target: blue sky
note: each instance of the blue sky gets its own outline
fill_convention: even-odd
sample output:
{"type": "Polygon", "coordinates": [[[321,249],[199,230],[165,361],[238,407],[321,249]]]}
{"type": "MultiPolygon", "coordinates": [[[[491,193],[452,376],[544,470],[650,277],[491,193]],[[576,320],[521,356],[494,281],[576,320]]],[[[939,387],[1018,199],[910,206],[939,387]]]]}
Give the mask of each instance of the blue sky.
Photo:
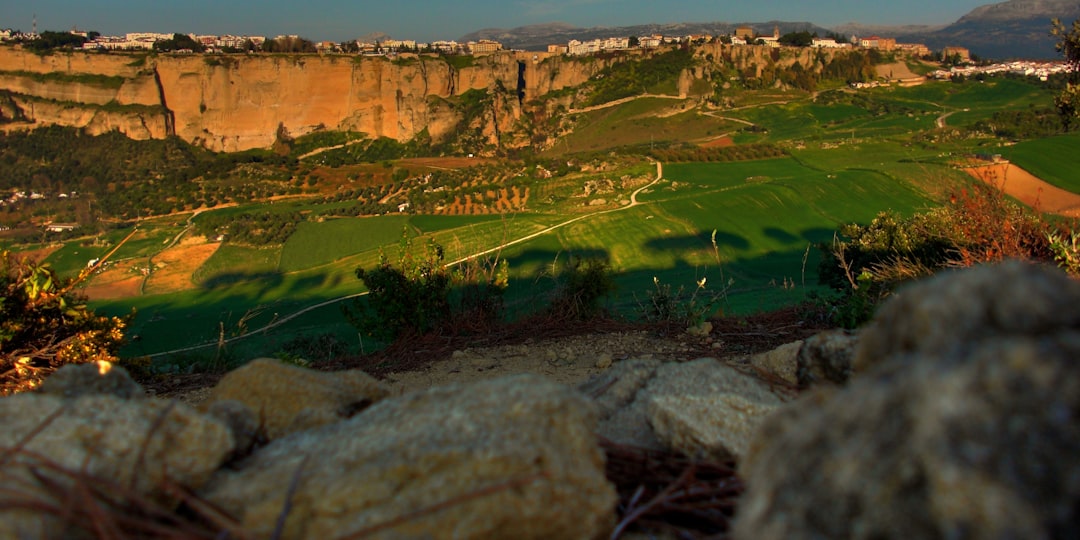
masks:
{"type": "Polygon", "coordinates": [[[190,0],[186,2],[160,0],[3,0],[0,10],[0,27],[30,31],[33,14],[37,14],[38,30],[67,30],[74,26],[111,35],[137,31],[262,35],[297,34],[313,40],[345,40],[381,31],[397,39],[455,39],[478,29],[494,27],[508,28],[538,23],[563,22],[583,27],[682,22],[762,22],[771,20],[808,21],[827,27],[848,22],[871,24],[949,24],[975,7],[993,0],[906,0],[902,2],[877,2],[873,0],[834,0],[824,1],[776,0],[742,1],[726,0],[481,0],[477,1],[387,0],[374,1],[320,0],[265,0],[257,3],[232,0],[190,0]]]}

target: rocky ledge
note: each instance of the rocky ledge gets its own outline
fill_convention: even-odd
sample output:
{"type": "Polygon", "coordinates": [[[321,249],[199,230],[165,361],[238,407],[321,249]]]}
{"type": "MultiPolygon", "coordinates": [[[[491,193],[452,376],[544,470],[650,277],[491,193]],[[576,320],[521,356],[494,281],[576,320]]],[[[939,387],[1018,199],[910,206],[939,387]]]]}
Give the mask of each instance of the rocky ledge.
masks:
{"type": "Polygon", "coordinates": [[[733,531],[736,538],[951,537],[1042,538],[1075,536],[1080,518],[1080,367],[1080,285],[1054,269],[1009,262],[940,275],[902,290],[859,335],[833,331],[740,361],[707,358],[678,362],[633,357],[618,361],[588,382],[574,388],[537,375],[519,375],[395,394],[385,384],[357,371],[321,373],[262,358],[226,375],[199,406],[148,396],[120,368],[95,364],[67,366],[48,379],[39,392],[0,399],[0,538],[51,538],[119,536],[132,524],[99,516],[117,508],[138,510],[147,537],[172,526],[170,511],[199,515],[216,532],[239,538],[598,538],[621,532],[616,486],[607,478],[601,440],[656,451],[676,451],[702,463],[734,460],[747,490],[738,501],[733,531]]]}

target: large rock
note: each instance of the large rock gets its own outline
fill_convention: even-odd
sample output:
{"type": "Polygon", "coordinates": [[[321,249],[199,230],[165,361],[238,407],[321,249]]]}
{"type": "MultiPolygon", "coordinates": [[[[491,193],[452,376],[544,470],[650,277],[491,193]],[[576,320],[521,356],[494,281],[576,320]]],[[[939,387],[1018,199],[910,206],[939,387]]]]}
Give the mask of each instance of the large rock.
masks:
{"type": "Polygon", "coordinates": [[[389,394],[388,389],[380,382],[359,370],[332,372],[322,372],[290,365],[275,359],[262,358],[254,360],[243,366],[228,373],[214,388],[203,406],[206,411],[215,412],[222,410],[221,403],[231,401],[243,403],[252,410],[267,438],[274,439],[296,431],[300,431],[348,418],[389,394]]]}
{"type": "Polygon", "coordinates": [[[635,446],[646,449],[661,450],[665,448],[647,421],[647,400],[639,397],[662,363],[654,359],[629,359],[615,364],[610,370],[580,385],[578,390],[592,398],[596,404],[600,419],[596,430],[598,435],[616,443],[635,446]]]}
{"type": "Polygon", "coordinates": [[[233,449],[234,440],[226,427],[180,403],[154,399],[129,400],[110,395],[84,395],[72,398],[28,393],[0,399],[0,487],[0,538],[63,538],[72,534],[58,514],[42,510],[42,506],[72,504],[63,498],[72,495],[72,489],[63,494],[46,488],[35,474],[43,475],[62,486],[72,486],[72,473],[85,475],[86,481],[114,496],[148,498],[167,506],[174,502],[166,486],[174,483],[192,490],[202,487],[233,449]]]}
{"type": "Polygon", "coordinates": [[[652,360],[632,360],[621,362],[608,372],[580,386],[579,390],[595,399],[601,414],[598,434],[616,443],[650,449],[678,451],[693,457],[722,461],[738,457],[745,451],[751,434],[761,420],[783,402],[766,384],[715,359],[703,358],[687,363],[662,363],[652,360]]]}
{"type": "Polygon", "coordinates": [[[800,349],[796,360],[798,386],[804,389],[814,385],[827,384],[845,384],[852,375],[854,354],[859,340],[857,336],[846,330],[838,329],[819,333],[807,339],[800,349]]]}
{"type": "Polygon", "coordinates": [[[657,436],[668,448],[696,458],[718,461],[740,458],[745,452],[752,433],[764,418],[784,403],[765,383],[711,358],[703,358],[690,362],[664,365],[648,387],[647,417],[657,436]]]}
{"type": "Polygon", "coordinates": [[[916,287],[900,291],[893,300],[887,303],[862,333],[855,357],[855,371],[860,372],[896,354],[929,352],[948,355],[974,341],[1011,335],[1034,337],[1056,333],[1062,328],[1080,326],[1080,305],[1077,294],[1080,285],[1056,269],[1014,261],[998,265],[987,265],[957,272],[961,277],[954,278],[944,275],[916,287]]]}
{"type": "Polygon", "coordinates": [[[124,399],[134,399],[146,397],[144,389],[134,381],[126,370],[107,361],[99,361],[90,363],[63,365],[46,379],[38,390],[39,393],[53,395],[65,398],[75,398],[85,395],[103,394],[115,396],[124,399]]]}
{"type": "Polygon", "coordinates": [[[368,538],[594,538],[608,531],[614,520],[615,491],[605,478],[603,457],[593,433],[597,417],[594,406],[577,392],[538,376],[525,375],[480,382],[470,386],[451,385],[387,399],[348,420],[280,439],[259,450],[236,472],[222,472],[202,495],[239,519],[244,528],[256,537],[271,537],[284,508],[288,508],[282,538],[338,538],[352,535],[368,538]]]}
{"type": "Polygon", "coordinates": [[[769,418],[757,433],[741,472],[749,485],[737,512],[734,536],[745,539],[856,538],[1045,538],[1074,536],[1080,516],[1080,428],[1077,413],[1080,409],[1080,331],[1077,327],[1080,285],[1056,271],[1012,262],[935,277],[901,291],[897,299],[886,305],[865,335],[859,353],[872,367],[841,390],[814,392],[769,418]]]}

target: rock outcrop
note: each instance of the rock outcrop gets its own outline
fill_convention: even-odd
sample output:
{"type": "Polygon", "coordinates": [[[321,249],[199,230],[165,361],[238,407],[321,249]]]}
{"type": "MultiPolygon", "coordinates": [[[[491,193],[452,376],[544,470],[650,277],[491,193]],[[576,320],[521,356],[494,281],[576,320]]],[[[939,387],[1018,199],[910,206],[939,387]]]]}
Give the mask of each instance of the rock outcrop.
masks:
{"type": "Polygon", "coordinates": [[[784,402],[763,382],[713,358],[703,358],[685,363],[663,363],[647,360],[630,360],[619,363],[610,371],[581,386],[582,392],[595,397],[602,415],[598,433],[613,442],[651,449],[676,451],[698,459],[725,461],[740,457],[745,452],[751,433],[763,419],[784,402]]]}
{"type": "MultiPolygon", "coordinates": [[[[246,415],[230,411],[229,401],[238,402],[248,408],[259,429],[269,439],[276,439],[293,432],[306,430],[349,418],[389,395],[389,389],[362,371],[352,370],[330,373],[301,368],[273,359],[254,360],[228,373],[214,388],[204,405],[205,410],[218,411],[223,418],[241,418],[246,415]]],[[[240,423],[246,426],[249,422],[245,420],[240,423]]]]}
{"type": "Polygon", "coordinates": [[[604,476],[604,459],[593,433],[596,417],[593,405],[570,389],[537,376],[519,376],[486,381],[469,386],[449,385],[385,400],[349,420],[286,437],[261,449],[234,472],[221,472],[204,494],[207,499],[240,519],[245,529],[259,537],[270,537],[287,506],[282,538],[332,538],[363,534],[365,538],[595,538],[614,525],[615,492],[604,476]]]}
{"type": "MultiPolygon", "coordinates": [[[[28,127],[53,124],[83,128],[94,134],[117,130],[135,139],[159,139],[172,135],[215,151],[239,151],[272,146],[280,134],[297,137],[321,130],[362,132],[368,138],[388,137],[405,143],[423,133],[439,143],[461,129],[479,130],[488,144],[529,145],[538,134],[514,130],[526,115],[534,125],[560,107],[572,107],[573,93],[546,101],[537,98],[584,84],[612,64],[654,52],[637,50],[615,57],[571,57],[539,52],[506,51],[452,62],[441,56],[403,54],[395,58],[336,55],[185,55],[58,52],[42,55],[7,46],[0,48],[0,110],[6,120],[23,119],[28,127]],[[458,98],[471,91],[481,92],[490,102],[483,114],[466,119],[458,98]]],[[[696,50],[700,63],[732,61],[741,68],[753,68],[759,76],[766,66],[782,68],[797,61],[804,66],[819,66],[818,55],[834,55],[832,51],[787,51],[777,61],[769,47],[708,44],[696,50]]],[[[698,81],[711,77],[712,70],[702,66],[679,74],[677,93],[683,98],[698,81]]]]}
{"type": "Polygon", "coordinates": [[[2,538],[66,538],[73,533],[62,516],[72,490],[58,489],[81,481],[94,483],[94,487],[116,496],[148,498],[167,508],[175,502],[172,485],[194,490],[202,487],[219,468],[234,448],[234,438],[225,426],[180,403],[161,400],[127,399],[108,394],[97,394],[78,391],[74,397],[28,393],[0,399],[0,415],[4,428],[0,433],[0,531],[2,538]]]}
{"type": "Polygon", "coordinates": [[[847,387],[811,393],[765,421],[740,469],[749,487],[737,510],[736,538],[755,539],[843,538],[1045,538],[1071,536],[1080,517],[1080,466],[1074,457],[1080,453],[1080,370],[1075,363],[1080,351],[1080,285],[1058,271],[1017,262],[948,273],[904,289],[884,307],[862,336],[856,355],[863,367],[847,387]]]}

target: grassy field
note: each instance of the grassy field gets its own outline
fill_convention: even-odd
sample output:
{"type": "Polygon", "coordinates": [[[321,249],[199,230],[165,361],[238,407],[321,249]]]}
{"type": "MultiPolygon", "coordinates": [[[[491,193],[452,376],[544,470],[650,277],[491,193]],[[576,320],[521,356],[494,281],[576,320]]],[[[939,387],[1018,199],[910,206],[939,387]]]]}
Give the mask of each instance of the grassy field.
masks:
{"type": "Polygon", "coordinates": [[[576,127],[573,132],[545,154],[555,155],[572,149],[576,152],[595,151],[627,146],[644,146],[690,140],[700,140],[717,137],[741,128],[742,124],[702,114],[693,107],[693,102],[689,100],[650,98],[640,98],[619,106],[578,114],[574,121],[576,127]]]}
{"type": "MultiPolygon", "coordinates": [[[[578,115],[574,132],[550,151],[551,155],[670,143],[698,143],[732,130],[737,140],[775,143],[791,153],[787,158],[731,163],[664,163],[664,180],[639,195],[639,205],[627,208],[628,188],[603,196],[609,204],[592,209],[581,195],[583,181],[601,178],[652,178],[653,165],[640,159],[617,170],[571,174],[535,184],[527,211],[505,216],[387,216],[303,222],[283,246],[258,249],[224,245],[195,273],[196,290],[99,303],[104,312],[117,314],[139,309],[131,331],[140,337],[123,351],[130,355],[150,354],[245,335],[248,339],[184,355],[245,357],[271,354],[294,336],[331,332],[358,351],[361,342],[340,311],[344,298],[364,291],[354,269],[375,267],[382,252],[394,261],[404,231],[417,249],[429,238],[444,246],[448,262],[511,242],[488,257],[508,260],[512,277],[506,300],[512,313],[521,314],[543,305],[555,283],[554,271],[571,258],[602,258],[612,266],[619,289],[611,307],[630,317],[657,281],[688,289],[704,277],[713,291],[725,290],[724,313],[743,313],[789,305],[817,290],[818,243],[829,241],[839,224],[868,221],[885,209],[906,215],[931,207],[952,189],[973,181],[950,165],[953,155],[972,151],[985,141],[960,140],[926,143],[915,135],[934,132],[937,118],[948,111],[950,127],[987,117],[996,110],[1046,104],[1049,93],[1023,81],[996,80],[982,84],[931,83],[911,88],[879,88],[852,97],[846,89],[827,90],[845,94],[813,102],[807,94],[766,92],[739,96],[738,103],[757,103],[751,108],[704,113],[685,100],[644,98],[578,115]],[[265,325],[318,305],[270,332],[259,332],[265,325]],[[744,131],[745,124],[718,117],[740,118],[763,129],[744,131]],[[522,243],[514,241],[550,228],[547,232],[522,243]]],[[[1001,152],[1041,177],[1080,188],[1072,174],[1080,165],[1072,151],[1078,140],[1074,135],[1013,146],[1001,152]],[[1067,156],[1046,162],[1044,155],[1067,156]]],[[[151,254],[181,231],[185,215],[149,228],[125,247],[125,255],[151,254]]],[[[55,264],[76,268],[104,247],[69,245],[54,256],[55,264]]],[[[314,211],[313,202],[293,201],[258,206],[273,212],[314,211]]],[[[253,210],[249,207],[213,210],[237,214],[253,210]]]]}
{"type": "Polygon", "coordinates": [[[409,231],[407,215],[366,218],[351,218],[329,219],[320,223],[302,222],[284,245],[279,266],[283,272],[291,272],[331,263],[357,253],[375,249],[396,242],[402,238],[403,231],[409,231]]]}
{"type": "Polygon", "coordinates": [[[1046,139],[1023,142],[1013,146],[1001,149],[1001,153],[1022,168],[1051,184],[1074,193],[1080,193],[1080,136],[1079,132],[1046,139]]]}

